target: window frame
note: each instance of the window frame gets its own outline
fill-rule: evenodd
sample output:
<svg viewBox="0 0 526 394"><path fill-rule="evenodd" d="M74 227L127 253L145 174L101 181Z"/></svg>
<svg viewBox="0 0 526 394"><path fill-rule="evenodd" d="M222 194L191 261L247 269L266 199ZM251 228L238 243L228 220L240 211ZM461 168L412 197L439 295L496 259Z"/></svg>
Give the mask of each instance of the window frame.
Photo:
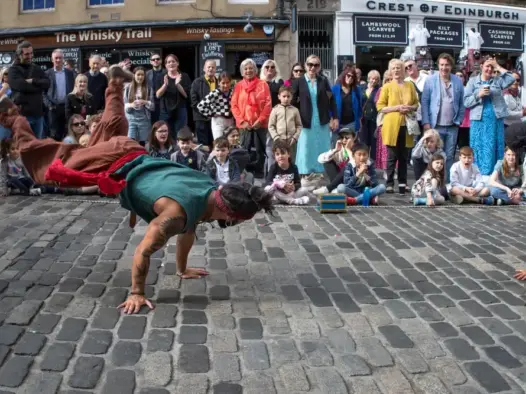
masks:
<svg viewBox="0 0 526 394"><path fill-rule="evenodd" d="M182 4L196 3L198 1L196 0L156 0L156 5L159 6L166 6Z"/></svg>
<svg viewBox="0 0 526 394"><path fill-rule="evenodd" d="M92 5L89 3L93 0L87 0L87 8L97 8L110 7L108 8L115 7L121 7L125 5L125 1L127 0L122 0L122 3L103 4L97 5ZM111 0L113 1L115 0Z"/></svg>
<svg viewBox="0 0 526 394"><path fill-rule="evenodd" d="M27 9L29 10L24 9L24 0L19 0L19 5L20 13L25 13L23 14L32 13L50 12L54 12L56 9L56 0L53 0L54 4L52 8L45 8L31 9ZM35 0L33 0L33 5L34 3ZM46 0L44 0L44 5L45 3Z"/></svg>

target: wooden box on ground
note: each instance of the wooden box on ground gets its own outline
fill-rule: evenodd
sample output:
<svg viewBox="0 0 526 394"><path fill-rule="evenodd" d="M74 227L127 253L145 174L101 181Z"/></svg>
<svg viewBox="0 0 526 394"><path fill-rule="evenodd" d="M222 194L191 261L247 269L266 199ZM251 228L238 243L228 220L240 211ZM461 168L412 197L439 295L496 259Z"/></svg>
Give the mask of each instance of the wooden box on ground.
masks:
<svg viewBox="0 0 526 394"><path fill-rule="evenodd" d="M318 209L320 213L347 213L347 196L344 194L324 194L319 196L318 205Z"/></svg>

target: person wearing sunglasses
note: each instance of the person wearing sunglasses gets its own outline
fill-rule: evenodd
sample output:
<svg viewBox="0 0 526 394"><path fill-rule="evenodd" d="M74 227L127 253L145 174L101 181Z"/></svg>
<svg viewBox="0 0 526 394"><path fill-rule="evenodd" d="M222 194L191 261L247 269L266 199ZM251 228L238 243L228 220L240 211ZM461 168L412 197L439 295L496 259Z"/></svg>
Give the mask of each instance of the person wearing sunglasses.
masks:
<svg viewBox="0 0 526 394"><path fill-rule="evenodd" d="M285 87L286 86L292 86L292 83L294 80L303 76L305 72L303 65L301 63L297 62L292 67L291 71L290 78L284 82Z"/></svg>
<svg viewBox="0 0 526 394"><path fill-rule="evenodd" d="M305 62L306 75L294 80L292 85L293 95L292 104L298 106L303 127L297 143L296 164L302 178L302 186L311 190L317 189L324 177L324 165L318 162L318 156L331 148L331 129L334 131L339 129L338 122L338 110L335 98L327 78L320 74L321 66L320 58L315 55L310 55Z"/></svg>
<svg viewBox="0 0 526 394"><path fill-rule="evenodd" d="M507 105L509 113L507 117L504 119L505 127L507 127L512 124L522 122L523 117L526 116L526 107L522 105L521 97L520 84L521 79L519 74L514 71L513 76L515 80L513 84L507 89L503 90L504 99Z"/></svg>
<svg viewBox="0 0 526 394"><path fill-rule="evenodd" d="M67 136L64 138L63 142L67 144L79 144L80 138L84 135L89 135L88 129L87 129L85 120L81 115L75 114L69 119L68 126Z"/></svg>
<svg viewBox="0 0 526 394"><path fill-rule="evenodd" d="M165 73L166 75L166 69L163 69L162 64L161 58L160 54L156 52L152 52L150 56L150 62L152 69L148 70L146 74L146 78L148 86L152 88L154 92L157 92L163 84L164 78ZM154 110L151 114L151 125L155 124L159 120L160 112L160 99L154 93Z"/></svg>

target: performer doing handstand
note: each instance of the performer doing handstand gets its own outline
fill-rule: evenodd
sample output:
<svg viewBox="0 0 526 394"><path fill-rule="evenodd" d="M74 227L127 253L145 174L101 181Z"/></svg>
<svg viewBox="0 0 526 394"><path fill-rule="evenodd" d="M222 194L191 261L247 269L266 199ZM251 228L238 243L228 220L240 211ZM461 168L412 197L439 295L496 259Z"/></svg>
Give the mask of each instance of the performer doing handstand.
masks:
<svg viewBox="0 0 526 394"><path fill-rule="evenodd" d="M25 117L21 116L15 106L7 99L0 100L0 124L12 129L15 143L20 151L23 162L36 183L58 183L62 186L79 187L97 185L104 194L119 194L121 205L149 223L145 236L137 248L133 257L131 294L121 306L125 313L137 313L144 304L153 309L152 303L144 296L145 282L149 268L151 255L163 247L172 236L177 235L176 261L178 274L182 279L197 278L208 274L203 268L187 268L187 259L194 242L197 223L215 221L223 228L251 219L258 211L271 211L271 197L262 188L245 184L229 184L217 189L213 181L206 175L167 160L151 158L140 144L126 137L128 127L124 113L123 84L130 75L118 67L112 67L109 73L109 86L106 92L106 107L101 121L91 137L88 148L83 148L78 145L68 145L50 139L40 140L36 139Z"/></svg>

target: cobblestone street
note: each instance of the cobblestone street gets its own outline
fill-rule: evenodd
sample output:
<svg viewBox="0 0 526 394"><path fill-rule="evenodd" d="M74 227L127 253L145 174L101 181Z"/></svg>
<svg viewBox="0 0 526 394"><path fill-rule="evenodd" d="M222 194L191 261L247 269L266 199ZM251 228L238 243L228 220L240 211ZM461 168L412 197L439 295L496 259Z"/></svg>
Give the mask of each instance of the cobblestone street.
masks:
<svg viewBox="0 0 526 394"><path fill-rule="evenodd" d="M132 255L146 228L143 221L132 231L128 226L128 215L114 200L55 200L47 196L40 198L12 197L0 200L0 393L47 394L61 393L148 394L296 394L302 392L330 394L523 393L526 386L526 286L512 278L515 268L526 267L526 222L523 208L475 207L416 208L396 205L400 198L391 196L393 207L353 208L345 215L321 215L312 208L279 207L274 217L259 214L256 219L225 231L203 225L192 252L190 266L207 268L212 274L205 279L181 281L175 274L175 239L153 259L147 281L147 294L155 303L157 309L125 317L115 307L126 299L131 282Z"/></svg>

